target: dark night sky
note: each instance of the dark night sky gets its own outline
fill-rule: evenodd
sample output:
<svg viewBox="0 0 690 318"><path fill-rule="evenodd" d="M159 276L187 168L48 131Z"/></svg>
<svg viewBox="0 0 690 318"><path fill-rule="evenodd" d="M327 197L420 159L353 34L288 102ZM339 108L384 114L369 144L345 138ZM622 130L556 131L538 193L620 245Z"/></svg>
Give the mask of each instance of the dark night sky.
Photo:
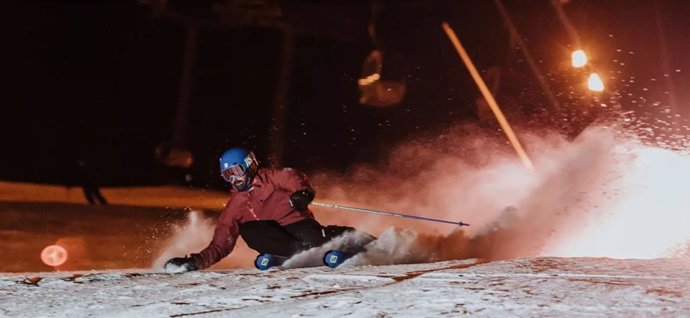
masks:
<svg viewBox="0 0 690 318"><path fill-rule="evenodd" d="M73 173L76 160L87 160L98 172L97 181L105 185L157 184L179 181L175 173L154 160L154 147L171 139L183 58L184 30L180 23L170 18L155 18L148 8L129 1L4 1L1 5L0 89L2 110L0 179L58 183L78 182ZM422 133L429 134L459 122L474 120L473 104L478 92L441 29L441 21L448 21L455 29L480 69L510 65L517 57L492 1L469 1L389 2L382 13L380 32L384 43L404 56L408 90L406 98L400 106L380 109L358 105L357 80L364 57L374 48L366 33L369 8L366 2L340 2L323 8L320 14L333 16L330 27L338 34L347 35L347 39L298 33L288 96L289 113L284 138L284 163L311 172L324 169L344 170L356 162L375 162L386 154L382 147ZM216 155L229 146L242 145L256 149L260 159L267 154L270 116L280 59L280 33L273 28L244 27L203 29L199 35L190 102L189 146L195 157L193 185L218 185ZM649 16L653 1L597 1L575 0L566 7L579 31L596 42L614 41L607 35L616 34L615 45L634 46L638 55L658 56L657 44L635 45L659 40L654 23L640 17ZM526 39L546 71L554 71L569 42L548 1L505 2ZM679 83L687 83L688 59L682 52L689 52L687 24L680 13L688 7L684 1L666 0L657 4L664 22L673 69L685 68ZM301 3L318 3L309 1L282 2L286 16ZM655 76L657 68L637 70L644 76ZM687 107L688 92L677 94ZM616 57L601 55L602 64ZM526 86L532 78L525 74Z"/></svg>

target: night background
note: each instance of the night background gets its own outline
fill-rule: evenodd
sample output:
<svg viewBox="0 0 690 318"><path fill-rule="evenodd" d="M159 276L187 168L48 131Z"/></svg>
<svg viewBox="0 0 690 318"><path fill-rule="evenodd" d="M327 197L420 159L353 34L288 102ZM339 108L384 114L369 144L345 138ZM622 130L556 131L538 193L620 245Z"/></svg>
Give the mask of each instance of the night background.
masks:
<svg viewBox="0 0 690 318"><path fill-rule="evenodd" d="M481 96L439 25L445 20L454 28L481 72L495 66L503 69L502 93L519 100L523 114L548 107L549 101L538 87L493 1L338 1L325 3L314 1L3 1L1 23L1 178L7 180L74 185L89 177L102 186L114 186L170 183L220 187L216 163L218 154L232 145L252 148L263 162L297 167L308 172L323 170L345 171L355 163L377 163L386 153L386 147L417 136L430 135L457 123L477 121L475 101ZM575 26L599 49L598 64L610 69L616 47L635 51L635 57L660 60L662 52L648 42L658 40L657 21L640 19L642 12L657 12L668 48L664 53L674 69L688 67L687 24L682 14L689 7L685 1L574 1L565 5ZM548 1L506 1L505 6L554 91L573 86L561 65L574 46ZM406 82L406 93L400 103L386 108L360 104L357 83L365 56L378 47L394 57L382 75ZM194 160L191 165L164 164L164 156L173 148L188 150ZM593 103L586 95L556 94L566 108ZM682 87L688 72L674 74L677 101L688 100L688 90ZM639 69L638 77L661 75L660 64L630 66ZM283 105L282 125L274 123L275 104ZM191 52L185 45L190 30L197 26ZM185 106L182 129L175 116L181 103ZM292 42L283 44L285 26L293 30ZM676 102L681 114L687 114L688 103ZM376 44L367 31L373 18ZM569 127L566 133L575 136L582 127ZM671 102L668 95L658 97L664 105Z"/></svg>

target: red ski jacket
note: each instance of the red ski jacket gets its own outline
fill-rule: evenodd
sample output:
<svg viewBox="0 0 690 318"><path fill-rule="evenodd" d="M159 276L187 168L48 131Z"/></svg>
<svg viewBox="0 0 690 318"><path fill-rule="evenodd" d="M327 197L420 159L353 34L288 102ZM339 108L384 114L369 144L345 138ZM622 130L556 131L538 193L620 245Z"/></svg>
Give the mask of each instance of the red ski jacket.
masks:
<svg viewBox="0 0 690 318"><path fill-rule="evenodd" d="M253 180L249 190L242 192L232 190L229 198L215 228L213 239L208 246L199 253L191 255L200 269L208 268L229 254L233 249L239 234L239 225L249 221L264 220L275 220L281 225L286 225L309 218L315 218L310 210L299 211L292 208L289 202L290 195L297 190L311 186L306 176L299 171L290 168L278 169L260 168Z"/></svg>

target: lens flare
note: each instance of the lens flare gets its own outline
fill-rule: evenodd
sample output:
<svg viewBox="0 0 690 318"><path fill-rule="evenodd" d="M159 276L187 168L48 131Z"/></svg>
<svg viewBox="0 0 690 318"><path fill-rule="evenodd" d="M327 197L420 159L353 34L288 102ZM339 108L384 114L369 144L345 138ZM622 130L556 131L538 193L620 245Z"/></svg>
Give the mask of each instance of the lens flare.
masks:
<svg viewBox="0 0 690 318"><path fill-rule="evenodd" d="M603 82L597 73L593 73L589 76L588 83L588 89L592 91L598 92L602 92L604 89L604 84Z"/></svg>
<svg viewBox="0 0 690 318"><path fill-rule="evenodd" d="M582 50L575 50L571 55L572 66L576 68L578 68L582 67L586 65L588 61L587 57L584 51Z"/></svg>
<svg viewBox="0 0 690 318"><path fill-rule="evenodd" d="M47 265L55 267L63 264L67 261L68 257L68 253L62 246L58 245L52 245L45 247L42 251L40 256L42 261Z"/></svg>

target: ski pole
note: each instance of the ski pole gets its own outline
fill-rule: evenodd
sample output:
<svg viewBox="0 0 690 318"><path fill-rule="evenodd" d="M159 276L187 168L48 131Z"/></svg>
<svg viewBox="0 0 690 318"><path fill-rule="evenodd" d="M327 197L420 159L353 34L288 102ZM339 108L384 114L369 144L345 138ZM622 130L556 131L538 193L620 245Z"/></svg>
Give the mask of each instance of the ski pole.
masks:
<svg viewBox="0 0 690 318"><path fill-rule="evenodd" d="M320 202L311 202L311 204L317 206L330 208L347 210L367 213L399 217L427 221L443 223L452 224L460 226L468 226L470 225L461 221L457 222L432 218L410 215L406 214L375 210L363 208L352 207Z"/></svg>

